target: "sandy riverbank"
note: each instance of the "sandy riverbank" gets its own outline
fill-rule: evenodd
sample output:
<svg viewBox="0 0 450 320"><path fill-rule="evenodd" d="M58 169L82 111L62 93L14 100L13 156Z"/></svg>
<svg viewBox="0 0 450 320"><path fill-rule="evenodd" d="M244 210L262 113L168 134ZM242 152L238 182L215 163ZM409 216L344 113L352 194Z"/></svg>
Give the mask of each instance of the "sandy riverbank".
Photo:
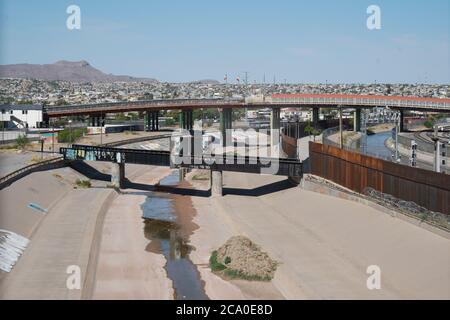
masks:
<svg viewBox="0 0 450 320"><path fill-rule="evenodd" d="M364 205L311 192L295 187L267 194L258 191L261 185L282 183L283 177L232 173L226 172L224 178L226 196L213 198L193 197L193 205L197 212L194 221L199 227L191 237L191 244L197 248L190 257L199 268L208 296L213 299L279 297L290 299L448 299L450 295L450 244L449 240ZM270 283L255 283L226 281L211 273L207 266L210 253L226 241L230 235L244 235L259 245L281 264ZM367 275L366 270L369 265L378 265L382 271L382 290L368 290L366 286ZM234 193L235 188L241 188L251 195L244 196ZM203 181L194 183L206 187L207 183Z"/></svg>

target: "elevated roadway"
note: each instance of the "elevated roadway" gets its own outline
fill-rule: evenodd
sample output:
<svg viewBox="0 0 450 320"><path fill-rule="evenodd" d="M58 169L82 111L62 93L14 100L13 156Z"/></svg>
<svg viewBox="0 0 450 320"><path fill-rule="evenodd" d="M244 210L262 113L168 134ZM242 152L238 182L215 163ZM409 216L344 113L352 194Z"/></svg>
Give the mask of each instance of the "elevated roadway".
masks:
<svg viewBox="0 0 450 320"><path fill-rule="evenodd" d="M327 107L331 108L340 106L345 107L352 107L357 109L379 107L388 107L394 109L407 111L411 110L435 112L450 112L450 99L394 96L358 95L324 94L273 94L269 101L251 102L246 102L245 100L225 99L184 99L162 100L132 101L59 106L45 106L44 112L48 118L78 115L85 115L141 111L180 110L189 110L203 108L278 108L289 107L310 108L319 107L323 108Z"/></svg>

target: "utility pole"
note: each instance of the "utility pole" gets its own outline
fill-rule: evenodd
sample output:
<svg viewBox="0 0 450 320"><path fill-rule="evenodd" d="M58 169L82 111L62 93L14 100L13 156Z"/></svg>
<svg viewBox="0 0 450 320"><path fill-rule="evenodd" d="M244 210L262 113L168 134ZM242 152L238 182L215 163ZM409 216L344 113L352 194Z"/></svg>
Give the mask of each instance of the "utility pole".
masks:
<svg viewBox="0 0 450 320"><path fill-rule="evenodd" d="M69 140L70 144L72 144L72 127L71 125L72 121L70 116L68 121L69 123L69 124L70 139Z"/></svg>
<svg viewBox="0 0 450 320"><path fill-rule="evenodd" d="M339 106L339 122L340 138L340 148L343 149L343 130L342 126L343 128L342 113L342 108L343 107Z"/></svg>
<svg viewBox="0 0 450 320"><path fill-rule="evenodd" d="M401 118L399 113L398 112L398 116L395 123L395 161L398 162L399 160L398 140L399 127L399 123L400 119Z"/></svg>
<svg viewBox="0 0 450 320"><path fill-rule="evenodd" d="M5 137L4 139L5 130L5 126L3 112L2 110L2 141L4 144Z"/></svg>
<svg viewBox="0 0 450 320"><path fill-rule="evenodd" d="M440 126L435 124L434 129L434 137L433 135L432 139L434 142L435 146L434 151L435 149L434 162L434 171L438 172L439 174L441 171L441 165L445 165L446 162L444 158L441 162L441 156L446 157L447 156L446 151L446 143L439 140L438 132ZM442 152L441 150L442 147Z"/></svg>
<svg viewBox="0 0 450 320"><path fill-rule="evenodd" d="M266 81L265 76L265 72L263 75L263 84L265 84L265 79Z"/></svg>
<svg viewBox="0 0 450 320"><path fill-rule="evenodd" d="M51 122L52 128L52 153L54 153L54 122L52 118Z"/></svg>
<svg viewBox="0 0 450 320"><path fill-rule="evenodd" d="M244 82L246 86L248 83L248 73L250 72L245 71L243 72L245 76L244 78Z"/></svg>
<svg viewBox="0 0 450 320"><path fill-rule="evenodd" d="M103 143L102 141L103 133L103 123L102 112L100 115L100 145L104 144ZM131 132L131 127L130 130Z"/></svg>
<svg viewBox="0 0 450 320"><path fill-rule="evenodd" d="M412 167L416 167L417 165L417 144L414 139L413 141L412 139L411 144L411 151L410 164Z"/></svg>

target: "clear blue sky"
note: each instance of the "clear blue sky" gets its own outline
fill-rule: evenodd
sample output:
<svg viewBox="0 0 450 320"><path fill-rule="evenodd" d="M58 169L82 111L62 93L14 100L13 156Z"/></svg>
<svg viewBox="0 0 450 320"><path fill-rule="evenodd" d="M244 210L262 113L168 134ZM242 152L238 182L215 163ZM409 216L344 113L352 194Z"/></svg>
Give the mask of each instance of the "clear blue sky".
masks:
<svg viewBox="0 0 450 320"><path fill-rule="evenodd" d="M88 1L42 0L38 1L0 0L0 64L25 63L52 63L59 60L86 60L104 72L137 76L154 77L160 80L177 82L210 78L222 81L225 73L233 80L244 71L249 71L249 81L262 81L264 72L269 83L276 74L277 81L300 82L355 82L450 83L449 56L449 0L443 0L327 0L304 1L298 0L259 1L239 0L218 1L214 0ZM382 30L369 31L366 27L366 9L371 3L381 7ZM66 28L67 8L71 3L81 7L81 30L70 31Z"/></svg>

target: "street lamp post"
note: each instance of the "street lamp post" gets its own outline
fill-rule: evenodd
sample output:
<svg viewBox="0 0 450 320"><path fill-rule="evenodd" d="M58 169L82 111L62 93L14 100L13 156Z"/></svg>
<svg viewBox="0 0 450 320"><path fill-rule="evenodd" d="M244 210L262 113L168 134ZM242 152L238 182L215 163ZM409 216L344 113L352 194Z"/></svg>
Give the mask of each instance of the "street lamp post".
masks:
<svg viewBox="0 0 450 320"><path fill-rule="evenodd" d="M51 120L52 126L52 152L54 155L54 124L53 119Z"/></svg>
<svg viewBox="0 0 450 320"><path fill-rule="evenodd" d="M104 144L103 143L102 141L103 137L102 139L103 135L103 121L102 112L100 115L100 145Z"/></svg>
<svg viewBox="0 0 450 320"><path fill-rule="evenodd" d="M5 130L5 126L4 121L3 110L2 113L2 143L4 143L5 137L4 138Z"/></svg>
<svg viewBox="0 0 450 320"><path fill-rule="evenodd" d="M439 126L435 124L434 129L434 135L432 138L433 141L435 145L434 148L435 152L434 159L434 171L439 173L441 168L440 159L440 143L438 135Z"/></svg>
<svg viewBox="0 0 450 320"><path fill-rule="evenodd" d="M339 106L339 123L340 139L340 147L342 150L344 146L343 143L343 127L342 110L342 106Z"/></svg>
<svg viewBox="0 0 450 320"><path fill-rule="evenodd" d="M70 134L69 139L70 144L72 144L72 127L71 125L72 121L70 118L68 122L69 124L69 130Z"/></svg>

